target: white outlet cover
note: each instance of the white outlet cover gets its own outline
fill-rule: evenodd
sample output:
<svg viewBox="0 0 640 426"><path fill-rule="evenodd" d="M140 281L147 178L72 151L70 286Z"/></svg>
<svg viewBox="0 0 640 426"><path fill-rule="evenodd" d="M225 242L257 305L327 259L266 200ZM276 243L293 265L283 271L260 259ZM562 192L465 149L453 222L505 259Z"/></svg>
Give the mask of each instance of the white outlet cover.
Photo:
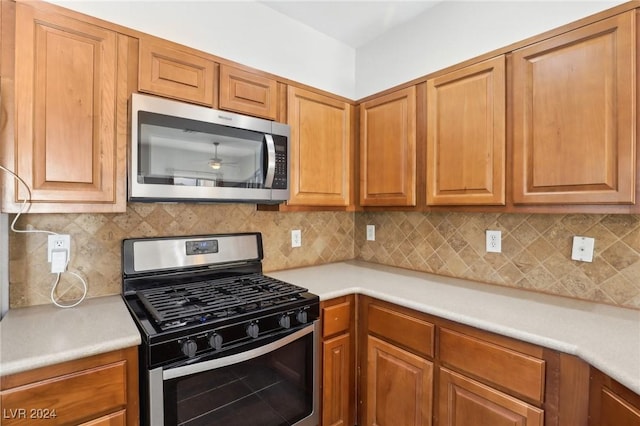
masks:
<svg viewBox="0 0 640 426"><path fill-rule="evenodd" d="M48 258L48 262L52 262L52 254L53 250L57 250L61 249L63 250L67 250L67 260L70 256L70 235L66 234L52 234L48 236L48 248L47 252Z"/></svg>
<svg viewBox="0 0 640 426"><path fill-rule="evenodd" d="M497 230L486 230L486 252L495 253L501 253L501 231Z"/></svg>
<svg viewBox="0 0 640 426"><path fill-rule="evenodd" d="M302 244L301 239L301 230L292 230L291 233L291 244L292 248L301 247Z"/></svg>
<svg viewBox="0 0 640 426"><path fill-rule="evenodd" d="M573 239L572 253L571 256L572 260L587 262L592 262L593 258L595 239L590 237L578 236L574 236Z"/></svg>
<svg viewBox="0 0 640 426"><path fill-rule="evenodd" d="M367 241L375 241L375 225L367 225L366 228L366 237Z"/></svg>

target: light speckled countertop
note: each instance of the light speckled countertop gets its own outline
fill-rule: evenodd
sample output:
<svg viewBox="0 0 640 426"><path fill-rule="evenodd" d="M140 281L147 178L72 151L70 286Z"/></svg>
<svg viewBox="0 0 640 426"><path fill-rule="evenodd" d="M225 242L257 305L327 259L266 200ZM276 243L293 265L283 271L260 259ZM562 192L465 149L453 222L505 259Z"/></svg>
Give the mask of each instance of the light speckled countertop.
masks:
<svg viewBox="0 0 640 426"><path fill-rule="evenodd" d="M599 369L640 395L640 311L581 301L510 288L478 283L362 262L350 261L346 262L266 273L268 275L307 288L324 300L352 293L364 294L423 312L560 351L577 356Z"/></svg>
<svg viewBox="0 0 640 426"><path fill-rule="evenodd" d="M52 305L41 305L10 310L0 322L0 376L12 374L50 365L133 346L139 345L141 341L140 335L120 295L87 299L76 307L64 309Z"/></svg>

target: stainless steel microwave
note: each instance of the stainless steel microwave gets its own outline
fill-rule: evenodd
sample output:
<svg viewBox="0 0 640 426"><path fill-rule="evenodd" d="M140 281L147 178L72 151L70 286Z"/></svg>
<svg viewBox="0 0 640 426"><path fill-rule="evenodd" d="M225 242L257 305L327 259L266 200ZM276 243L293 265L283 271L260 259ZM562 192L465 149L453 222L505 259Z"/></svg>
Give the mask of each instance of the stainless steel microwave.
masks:
<svg viewBox="0 0 640 426"><path fill-rule="evenodd" d="M289 199L289 125L142 94L133 93L130 101L131 121L131 149L129 158L128 195L130 201L238 202L269 203L275 204Z"/></svg>

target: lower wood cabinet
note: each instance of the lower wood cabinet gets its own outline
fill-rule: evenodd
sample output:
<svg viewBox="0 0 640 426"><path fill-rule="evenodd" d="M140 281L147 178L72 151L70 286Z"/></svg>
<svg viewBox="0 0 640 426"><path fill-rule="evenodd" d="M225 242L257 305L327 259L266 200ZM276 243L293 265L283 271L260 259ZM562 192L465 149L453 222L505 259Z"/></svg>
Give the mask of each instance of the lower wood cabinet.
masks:
<svg viewBox="0 0 640 426"><path fill-rule="evenodd" d="M323 332L323 425L408 426L419 425L464 426L640 426L640 396L610 378L577 357L447 320L363 295L351 296L322 302ZM354 417L354 400L358 401Z"/></svg>
<svg viewBox="0 0 640 426"><path fill-rule="evenodd" d="M433 388L434 366L433 362L435 329L433 324L425 320L419 315L413 315L412 311L370 298L363 297L358 300L360 378L359 409L360 425L389 425L428 426L432 424L433 414Z"/></svg>
<svg viewBox="0 0 640 426"><path fill-rule="evenodd" d="M125 349L2 377L0 388L0 397L2 409L2 424L7 426L20 425L45 425L66 424L99 426L134 425L139 424L138 367L138 353L136 347Z"/></svg>
<svg viewBox="0 0 640 426"><path fill-rule="evenodd" d="M367 382L364 391L367 403L363 425L387 425L428 426L432 424L432 398L433 376L433 363L410 352L385 341L372 336L367 336Z"/></svg>
<svg viewBox="0 0 640 426"><path fill-rule="evenodd" d="M632 392L607 376L595 368L591 368L589 416L589 426L640 426L640 396Z"/></svg>
<svg viewBox="0 0 640 426"><path fill-rule="evenodd" d="M540 426L544 425L544 414L543 410L467 377L444 368L439 369L439 418L440 424L451 426L503 426L511 425L532 426L536 425Z"/></svg>
<svg viewBox="0 0 640 426"><path fill-rule="evenodd" d="M355 375L356 371L355 344L355 295L351 295L326 301L321 303L322 319L322 357L323 361L322 374L322 426L346 426L355 424L355 400L356 394Z"/></svg>

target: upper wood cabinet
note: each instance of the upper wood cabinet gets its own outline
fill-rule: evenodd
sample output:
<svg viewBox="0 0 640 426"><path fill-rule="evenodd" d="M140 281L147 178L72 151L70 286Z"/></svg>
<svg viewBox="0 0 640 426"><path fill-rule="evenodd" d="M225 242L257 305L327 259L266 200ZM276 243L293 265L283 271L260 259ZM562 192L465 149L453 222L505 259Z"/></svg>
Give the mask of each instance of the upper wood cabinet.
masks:
<svg viewBox="0 0 640 426"><path fill-rule="evenodd" d="M416 206L416 87L412 86L376 98L360 104L360 206Z"/></svg>
<svg viewBox="0 0 640 426"><path fill-rule="evenodd" d="M215 74L215 63L211 60L184 49L178 45L167 41L150 37L142 37L140 41L139 54L139 71L138 82L140 91L209 106L214 106L216 81Z"/></svg>
<svg viewBox="0 0 640 426"><path fill-rule="evenodd" d="M220 65L219 92L219 108L227 110L237 112L273 120L277 120L278 106L278 84L276 80L257 74L222 64Z"/></svg>
<svg viewBox="0 0 640 426"><path fill-rule="evenodd" d="M506 102L505 59L503 55L432 79L427 81L427 205L505 205L505 143Z"/></svg>
<svg viewBox="0 0 640 426"><path fill-rule="evenodd" d="M288 123L291 127L290 152L290 179L291 197L287 205L298 206L349 206L352 202L353 144L352 132L353 108L349 103L329 96L319 94L293 86L288 86Z"/></svg>
<svg viewBox="0 0 640 426"><path fill-rule="evenodd" d="M622 204L635 202L636 126L636 14L634 10L577 29L513 52L513 199L515 204Z"/></svg>
<svg viewBox="0 0 640 426"><path fill-rule="evenodd" d="M126 156L128 80L127 73L129 38L113 31L35 6L16 3L15 31L15 123L15 144L13 150L15 169L30 188L31 212L103 212L124 211L126 207ZM28 196L22 186L12 184L14 199L7 203L17 202ZM4 206L7 211L16 210L14 205ZM5 141L8 149L13 142Z"/></svg>

